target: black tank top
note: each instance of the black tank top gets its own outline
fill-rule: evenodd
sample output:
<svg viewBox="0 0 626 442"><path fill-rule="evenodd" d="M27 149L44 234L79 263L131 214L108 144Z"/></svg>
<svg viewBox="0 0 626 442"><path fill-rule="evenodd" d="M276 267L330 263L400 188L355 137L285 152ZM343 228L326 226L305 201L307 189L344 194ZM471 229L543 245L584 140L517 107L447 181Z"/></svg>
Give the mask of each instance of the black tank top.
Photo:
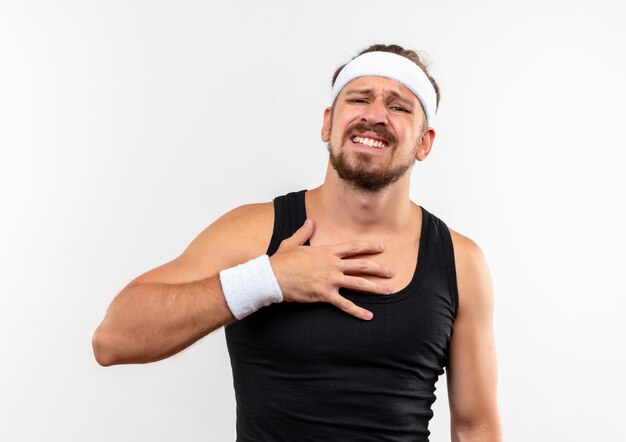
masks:
<svg viewBox="0 0 626 442"><path fill-rule="evenodd" d="M355 318L327 303L299 303L285 302L264 307L255 313L226 327L225 333L232 366L237 408L237 441L428 441L428 423L433 414L431 407L435 399L435 383L446 365L458 300L453 249L449 231L444 222L421 207L423 216L416 268L411 282L403 289L388 296L366 294L340 288L342 295L373 312L374 317L370 322ZM273 233L267 255L275 253L282 240L291 236L306 220L304 190L274 198L275 219Z"/></svg>

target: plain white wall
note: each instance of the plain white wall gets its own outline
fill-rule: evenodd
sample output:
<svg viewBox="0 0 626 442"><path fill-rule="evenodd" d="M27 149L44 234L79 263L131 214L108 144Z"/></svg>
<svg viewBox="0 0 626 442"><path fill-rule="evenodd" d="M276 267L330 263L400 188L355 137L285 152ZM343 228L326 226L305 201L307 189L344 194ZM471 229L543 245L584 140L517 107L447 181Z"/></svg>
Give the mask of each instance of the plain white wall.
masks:
<svg viewBox="0 0 626 442"><path fill-rule="evenodd" d="M93 358L89 340L111 300L132 277L176 257L200 231L224 212L245 202L268 201L278 194L316 186L322 181L327 155L318 135L332 71L363 47L375 42L395 42L427 52L442 90L436 142L430 158L413 169L412 198L481 246L489 261L495 286L500 406L506 441L581 441L626 440L623 418L625 388L623 251L626 247L625 111L626 6L618 1L423 2L411 1L222 2L162 1L14 1L0 1L0 349L0 439L8 441L211 441L234 440L235 405L223 332L216 332L171 359L148 365L101 368ZM431 428L433 441L449 441L447 399L442 380Z"/></svg>

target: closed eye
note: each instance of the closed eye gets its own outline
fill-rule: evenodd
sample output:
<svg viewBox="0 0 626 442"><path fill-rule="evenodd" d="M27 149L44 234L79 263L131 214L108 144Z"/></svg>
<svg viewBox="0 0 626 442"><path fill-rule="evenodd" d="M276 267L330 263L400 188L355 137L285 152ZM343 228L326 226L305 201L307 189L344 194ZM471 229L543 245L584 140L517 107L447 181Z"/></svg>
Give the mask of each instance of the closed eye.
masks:
<svg viewBox="0 0 626 442"><path fill-rule="evenodd" d="M391 109L395 111L407 113L411 113L409 112L411 111L401 106L392 106Z"/></svg>
<svg viewBox="0 0 626 442"><path fill-rule="evenodd" d="M350 103L354 103L361 104L367 103L367 100L363 98L353 98L346 100Z"/></svg>

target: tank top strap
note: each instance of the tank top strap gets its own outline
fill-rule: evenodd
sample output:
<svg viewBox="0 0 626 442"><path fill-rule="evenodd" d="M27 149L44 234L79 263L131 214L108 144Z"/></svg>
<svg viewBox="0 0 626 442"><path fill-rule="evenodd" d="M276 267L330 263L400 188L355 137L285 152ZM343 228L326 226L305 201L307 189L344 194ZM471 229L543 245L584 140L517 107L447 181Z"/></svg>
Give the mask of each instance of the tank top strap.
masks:
<svg viewBox="0 0 626 442"><path fill-rule="evenodd" d="M433 243L439 244L442 263L445 268L445 270L455 317L458 310L458 292L455 263L454 250L450 232L445 222L436 216L424 209L430 219L431 228L430 233Z"/></svg>
<svg viewBox="0 0 626 442"><path fill-rule="evenodd" d="M291 192L274 198L274 223L272 237L266 253L271 256L275 253L283 240L289 237L304 224L306 217L305 201L304 196L306 189L295 192Z"/></svg>

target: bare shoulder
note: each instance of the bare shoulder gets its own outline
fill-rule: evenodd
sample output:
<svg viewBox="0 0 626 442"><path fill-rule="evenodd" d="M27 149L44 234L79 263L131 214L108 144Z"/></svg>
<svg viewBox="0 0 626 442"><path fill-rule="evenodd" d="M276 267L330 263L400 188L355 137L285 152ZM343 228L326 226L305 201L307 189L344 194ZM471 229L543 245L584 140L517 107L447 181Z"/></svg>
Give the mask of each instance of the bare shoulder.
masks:
<svg viewBox="0 0 626 442"><path fill-rule="evenodd" d="M274 217L273 202L266 202L242 205L224 214L204 230L194 239L181 256L190 257L197 257L204 256L217 246L223 247L227 250L237 250L239 256L231 256L235 260L255 257L265 252L270 242L273 227Z"/></svg>
<svg viewBox="0 0 626 442"><path fill-rule="evenodd" d="M491 276L485 256L478 244L471 239L449 228L453 245L455 258L455 264L457 276L457 283L459 295L459 304L460 310L467 310L468 306L484 307L491 304L493 295Z"/></svg>
<svg viewBox="0 0 626 442"><path fill-rule="evenodd" d="M177 284L200 280L213 275L224 269L242 263L265 253L268 247L272 235L274 219L273 202L265 202L242 205L224 214L204 229L187 247L181 255L169 262L149 271L134 279L129 285L133 285L149 283L162 283Z"/></svg>
<svg viewBox="0 0 626 442"><path fill-rule="evenodd" d="M461 264L466 264L466 261L471 261L477 259L484 258L483 253L478 244L468 237L448 227L453 244L455 256L455 261L461 261Z"/></svg>

